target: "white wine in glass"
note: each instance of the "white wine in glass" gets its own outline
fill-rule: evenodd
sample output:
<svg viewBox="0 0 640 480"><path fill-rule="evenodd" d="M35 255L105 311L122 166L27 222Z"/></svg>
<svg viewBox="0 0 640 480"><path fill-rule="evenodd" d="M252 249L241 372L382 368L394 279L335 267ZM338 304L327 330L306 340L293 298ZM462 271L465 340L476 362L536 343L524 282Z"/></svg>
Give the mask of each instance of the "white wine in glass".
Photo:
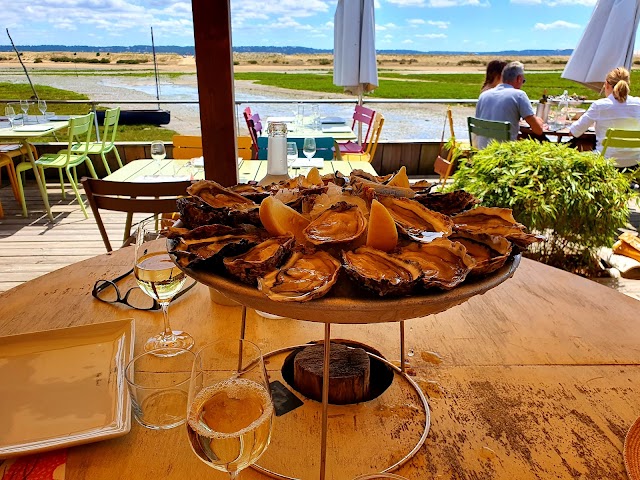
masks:
<svg viewBox="0 0 640 480"><path fill-rule="evenodd" d="M274 409L270 394L268 379L259 347L249 341L238 339L227 339L214 342L203 347L196 355L192 371L189 391L187 421L188 439L195 454L209 466L229 474L230 479L235 479L240 471L256 462L268 447L271 437Z"/></svg>
<svg viewBox="0 0 640 480"><path fill-rule="evenodd" d="M160 141L152 141L150 148L150 153L152 158L159 164L166 156L166 152L164 142Z"/></svg>
<svg viewBox="0 0 640 480"><path fill-rule="evenodd" d="M167 348L178 348L189 349L195 344L193 338L186 332L172 330L169 323L168 307L173 297L180 291L186 280L186 275L175 264L167 252L166 239L160 231L156 229L154 218L141 223L138 228L135 252L134 272L138 284L143 292L159 302L162 310L164 322L164 328L163 332L148 339L145 345L145 351ZM167 350L167 356L175 354L175 350Z"/></svg>
<svg viewBox="0 0 640 480"><path fill-rule="evenodd" d="M308 137L304 139L303 146L303 154L307 157L305 158L309 159L313 158L316 152L316 143L315 138L309 137Z"/></svg>

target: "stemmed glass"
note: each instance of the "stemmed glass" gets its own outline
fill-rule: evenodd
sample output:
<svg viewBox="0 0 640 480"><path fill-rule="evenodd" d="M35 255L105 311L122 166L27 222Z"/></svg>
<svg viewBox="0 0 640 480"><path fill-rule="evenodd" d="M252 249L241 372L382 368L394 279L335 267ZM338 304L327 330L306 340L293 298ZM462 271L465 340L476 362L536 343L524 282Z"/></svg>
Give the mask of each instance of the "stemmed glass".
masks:
<svg viewBox="0 0 640 480"><path fill-rule="evenodd" d="M150 148L151 157L159 164L166 156L166 152L164 142L160 141L152 141Z"/></svg>
<svg viewBox="0 0 640 480"><path fill-rule="evenodd" d="M297 146L295 142L287 142L287 163L289 167L297 160L298 156L298 151Z"/></svg>
<svg viewBox="0 0 640 480"><path fill-rule="evenodd" d="M46 119L45 115L47 110L47 105L45 100L39 99L38 102L38 109L41 113L43 117L43 121L47 120Z"/></svg>
<svg viewBox="0 0 640 480"><path fill-rule="evenodd" d="M187 418L188 439L195 454L204 462L215 469L228 473L231 480L236 479L240 471L256 462L270 444L274 410L270 394L268 379L260 349L250 341L238 339L218 340L205 346L195 356L189 388Z"/></svg>
<svg viewBox="0 0 640 480"><path fill-rule="evenodd" d="M14 121L16 117L16 113L14 108L10 105L5 106L5 115L8 119L9 120L11 129L15 128L14 127Z"/></svg>
<svg viewBox="0 0 640 480"><path fill-rule="evenodd" d="M305 158L310 159L315 156L316 150L316 145L315 138L309 137L308 137L304 139L303 148L303 154L307 157Z"/></svg>
<svg viewBox="0 0 640 480"><path fill-rule="evenodd" d="M169 323L168 308L172 299L181 289L186 279L186 275L174 263L167 252L166 239L156 227L154 218L143 222L139 225L136 241L134 271L137 282L143 292L158 301L162 310L164 322L164 331L148 339L144 347L146 351L164 348L176 348L189 349L195 344L193 338L186 332L172 330ZM156 353L160 356L168 356L175 355L176 350L167 350L164 355L162 352Z"/></svg>
<svg viewBox="0 0 640 480"><path fill-rule="evenodd" d="M23 117L25 122L26 123L28 116L29 105L29 101L25 99L26 100L20 100L20 107L23 113Z"/></svg>

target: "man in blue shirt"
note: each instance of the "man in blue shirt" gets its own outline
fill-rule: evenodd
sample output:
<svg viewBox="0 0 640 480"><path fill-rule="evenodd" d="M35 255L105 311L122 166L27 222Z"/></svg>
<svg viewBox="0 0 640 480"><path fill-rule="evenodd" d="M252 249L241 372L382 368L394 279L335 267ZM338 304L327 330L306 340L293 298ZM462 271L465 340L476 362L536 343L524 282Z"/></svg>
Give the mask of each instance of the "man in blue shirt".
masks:
<svg viewBox="0 0 640 480"><path fill-rule="evenodd" d="M476 118L497 121L508 121L511 125L511 140L516 140L519 129L519 122L521 118L527 122L535 135L542 135L543 129L543 121L536 116L527 94L521 89L526 80L524 74L524 64L516 61L506 65L502 72L502 83L482 93L479 98L476 109ZM473 143L476 148L481 149L485 148L489 142L489 138L479 136Z"/></svg>

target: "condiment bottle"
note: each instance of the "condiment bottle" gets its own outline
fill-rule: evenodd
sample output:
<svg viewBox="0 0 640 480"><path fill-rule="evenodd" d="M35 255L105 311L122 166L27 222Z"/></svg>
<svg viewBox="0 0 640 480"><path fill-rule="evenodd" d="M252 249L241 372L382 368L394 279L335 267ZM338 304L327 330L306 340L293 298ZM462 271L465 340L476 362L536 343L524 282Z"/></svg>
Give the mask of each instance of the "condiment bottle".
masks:
<svg viewBox="0 0 640 480"><path fill-rule="evenodd" d="M267 175L285 175L288 173L287 158L287 125L283 122L273 122L269 124L268 131L267 162Z"/></svg>

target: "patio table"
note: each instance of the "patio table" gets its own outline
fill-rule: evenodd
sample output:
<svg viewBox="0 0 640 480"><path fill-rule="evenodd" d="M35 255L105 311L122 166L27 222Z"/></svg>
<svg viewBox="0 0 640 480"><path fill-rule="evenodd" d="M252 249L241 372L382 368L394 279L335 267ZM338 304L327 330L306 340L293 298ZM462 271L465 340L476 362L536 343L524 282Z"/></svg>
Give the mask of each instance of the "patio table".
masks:
<svg viewBox="0 0 640 480"><path fill-rule="evenodd" d="M190 160L184 160L166 159L159 162L151 159L143 159L130 162L106 177L105 180L122 181L170 181L179 178L189 179L191 172L194 179L204 179L204 171L202 167L189 168ZM360 161L323 161L323 168L319 169L321 175L338 172L348 176L354 169L360 169L372 174L377 175L370 162ZM239 183L246 183L250 181L259 181L267 175L267 160L242 160L239 164L238 171ZM305 174L310 168L294 169L290 167L289 172L290 177L294 177L300 174Z"/></svg>
<svg viewBox="0 0 640 480"><path fill-rule="evenodd" d="M69 121L54 121L50 122L37 124L28 124L21 127L0 129L0 141L11 140L19 141L23 145L27 147L29 161L32 165L38 187L50 220L53 221L53 217L50 209L46 187L43 183L37 169L32 151L28 146L30 140L52 134L68 126ZM27 218L28 212L24 195L21 200L23 216Z"/></svg>
<svg viewBox="0 0 640 480"><path fill-rule="evenodd" d="M412 480L436 478L548 479L627 479L622 455L625 432L640 414L640 322L638 301L586 279L523 258L513 277L490 291L442 313L407 321L408 369L429 398L432 426L424 446L396 472ZM122 305L100 303L90 295L95 280L112 279L131 268L134 248L129 247L68 266L0 294L0 336L112 321L130 317L135 318L135 351L141 353L145 339L161 329L161 313L137 311ZM226 478L199 461L189 447L184 426L167 431L150 431L134 422L128 435L67 449L65 480L111 480L115 476L131 479L164 478L169 479ZM187 330L196 340L196 348L216 338L239 335L241 307L212 303L206 286L199 284L171 305L173 328ZM392 417L398 406L375 399L360 405L330 407L330 427L343 420L347 424L329 444L329 459L339 456L351 471L371 472L371 464L357 461L359 453L388 440L391 444L400 431L378 429L363 431L354 413L370 407ZM287 319L267 320L249 309L245 336L267 351L322 338L323 325ZM365 341L395 363L399 363L396 322L374 324L333 326L337 336ZM317 458L284 451L284 461L308 470L306 478L317 479ZM316 422L288 432L274 431L274 436L291 435L301 446L320 435ZM240 474L244 480L262 480L268 477L249 468ZM334 470L329 478L340 480L354 477ZM119 286L125 290L135 281L131 276ZM409 427L412 418L400 418Z"/></svg>

